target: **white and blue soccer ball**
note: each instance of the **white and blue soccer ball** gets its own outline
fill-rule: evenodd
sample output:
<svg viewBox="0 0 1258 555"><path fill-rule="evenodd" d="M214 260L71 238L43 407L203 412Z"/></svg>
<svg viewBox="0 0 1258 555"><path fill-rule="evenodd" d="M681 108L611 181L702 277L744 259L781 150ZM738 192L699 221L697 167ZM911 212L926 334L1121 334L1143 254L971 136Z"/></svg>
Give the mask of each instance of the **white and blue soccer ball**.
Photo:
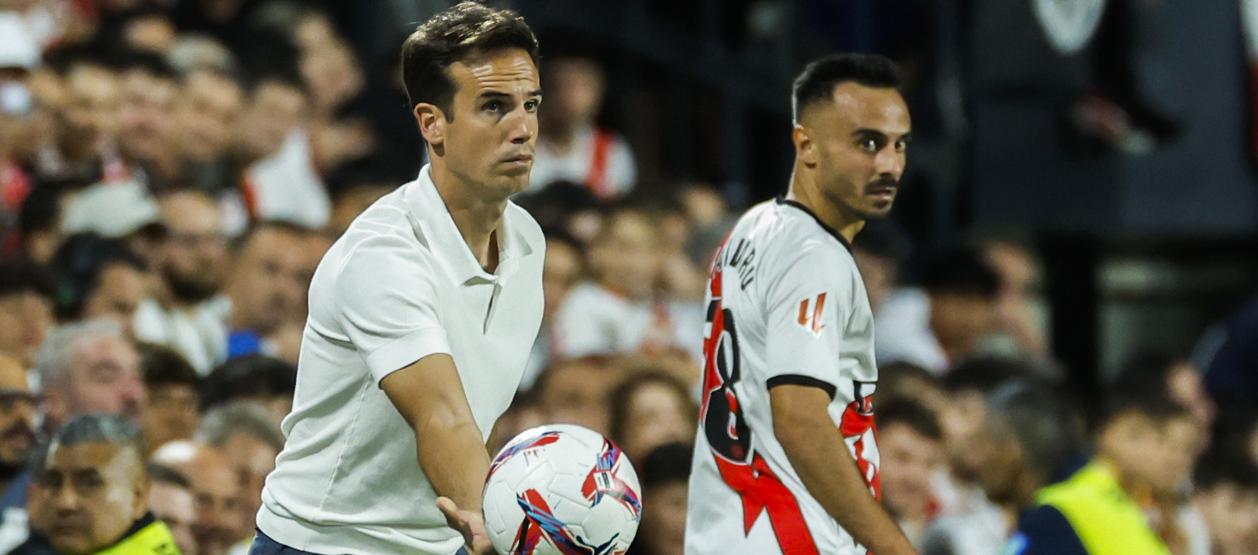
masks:
<svg viewBox="0 0 1258 555"><path fill-rule="evenodd" d="M642 513L640 485L632 464L615 444L597 432L575 425L548 425L527 430L514 438L493 458L484 490L483 507L486 528L498 553L505 555L614 555L626 553L636 533Z"/></svg>

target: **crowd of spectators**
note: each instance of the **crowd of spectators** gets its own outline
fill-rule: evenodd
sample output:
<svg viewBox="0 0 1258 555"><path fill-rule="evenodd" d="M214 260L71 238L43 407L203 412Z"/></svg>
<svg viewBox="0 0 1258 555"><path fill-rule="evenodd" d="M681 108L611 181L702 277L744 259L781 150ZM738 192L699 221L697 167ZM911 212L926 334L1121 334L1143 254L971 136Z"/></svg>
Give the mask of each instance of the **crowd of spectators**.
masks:
<svg viewBox="0 0 1258 555"><path fill-rule="evenodd" d="M409 151L413 167L400 175L380 157L394 148L389 132L351 108L365 99L400 98L398 89L369 88L356 52L327 15L303 2L102 0L98 1L0 0L0 365L0 551L80 553L147 536L160 521L183 554L214 555L246 552L263 482L284 442L280 424L291 405L311 277L322 255L358 212L417 172L422 153ZM1258 552L1258 419L1244 390L1225 400L1205 371L1182 357L1142 352L1095 396L1071 391L1051 347L1041 264L1031 242L1015 233L979 233L952 247L920 253L889 223L871 225L852 246L875 311L880 381L877 396L883 501L924 554L996 554L1009 543L1052 527L1051 503L1100 466L1112 473L1152 530L1175 554L1232 555ZM632 151L621 136L594 123L606 90L598 63L576 55L545 60L543 123L530 190L516 198L547 230L544 320L518 395L491 438L491 450L530 426L561 422L585 425L616 440L639 469L646 506L635 554L681 554L688 474L697 419L708 259L738 214L713 184L681 179L641 192ZM1237 370L1252 318L1233 323L1218 377L1253 380ZM400 99L394 120L409 121Z"/></svg>

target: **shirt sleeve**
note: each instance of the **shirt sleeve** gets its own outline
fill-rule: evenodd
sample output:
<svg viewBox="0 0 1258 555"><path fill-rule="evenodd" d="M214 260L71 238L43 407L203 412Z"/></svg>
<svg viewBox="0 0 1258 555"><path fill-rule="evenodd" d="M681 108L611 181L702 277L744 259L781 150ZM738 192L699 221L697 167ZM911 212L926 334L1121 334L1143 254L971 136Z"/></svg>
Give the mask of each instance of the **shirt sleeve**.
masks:
<svg viewBox="0 0 1258 555"><path fill-rule="evenodd" d="M766 341L767 346L766 385L770 387L787 384L817 386L833 397L841 374L840 345L842 331L850 306L850 269L846 268L843 259L842 246L828 242L809 239L775 263L765 264L765 285Z"/></svg>
<svg viewBox="0 0 1258 555"><path fill-rule="evenodd" d="M439 314L433 269L416 247L396 238L381 237L368 240L346 259L335 288L340 324L378 384L388 375L432 354L451 352Z"/></svg>

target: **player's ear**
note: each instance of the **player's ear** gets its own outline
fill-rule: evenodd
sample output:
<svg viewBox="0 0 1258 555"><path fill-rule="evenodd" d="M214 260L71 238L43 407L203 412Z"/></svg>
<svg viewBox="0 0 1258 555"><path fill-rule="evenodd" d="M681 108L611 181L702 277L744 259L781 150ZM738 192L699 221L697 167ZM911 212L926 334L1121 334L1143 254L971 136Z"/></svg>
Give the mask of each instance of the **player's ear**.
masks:
<svg viewBox="0 0 1258 555"><path fill-rule="evenodd" d="M818 156L816 151L817 146L810 136L808 131L802 124L796 123L793 127L791 134L792 140L796 150L796 156L805 166L812 167L816 165Z"/></svg>
<svg viewBox="0 0 1258 555"><path fill-rule="evenodd" d="M416 119L420 132L426 143L435 147L440 147L444 141L444 132L447 119L441 108L433 104L420 102L413 107L413 114Z"/></svg>

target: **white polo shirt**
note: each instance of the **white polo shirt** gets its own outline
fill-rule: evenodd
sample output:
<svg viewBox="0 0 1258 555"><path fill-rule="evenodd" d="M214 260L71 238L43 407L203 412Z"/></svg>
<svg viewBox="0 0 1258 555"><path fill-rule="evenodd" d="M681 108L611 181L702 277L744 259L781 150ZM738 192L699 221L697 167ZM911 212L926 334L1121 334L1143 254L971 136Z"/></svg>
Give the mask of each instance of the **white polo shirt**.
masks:
<svg viewBox="0 0 1258 555"><path fill-rule="evenodd" d="M425 167L417 179L381 199L359 216L322 259L311 284L309 314L301 348L293 411L281 424L287 440L263 491L257 526L276 541L297 549L326 554L453 553L464 544L460 535L448 527L435 505L436 493L418 465L415 434L378 385L384 377L432 353L450 353L456 365L473 414L484 439L511 402L541 322L543 306L541 280L545 242L539 226L525 210L509 202L499 231L500 261L495 274L485 272L463 240Z"/></svg>

